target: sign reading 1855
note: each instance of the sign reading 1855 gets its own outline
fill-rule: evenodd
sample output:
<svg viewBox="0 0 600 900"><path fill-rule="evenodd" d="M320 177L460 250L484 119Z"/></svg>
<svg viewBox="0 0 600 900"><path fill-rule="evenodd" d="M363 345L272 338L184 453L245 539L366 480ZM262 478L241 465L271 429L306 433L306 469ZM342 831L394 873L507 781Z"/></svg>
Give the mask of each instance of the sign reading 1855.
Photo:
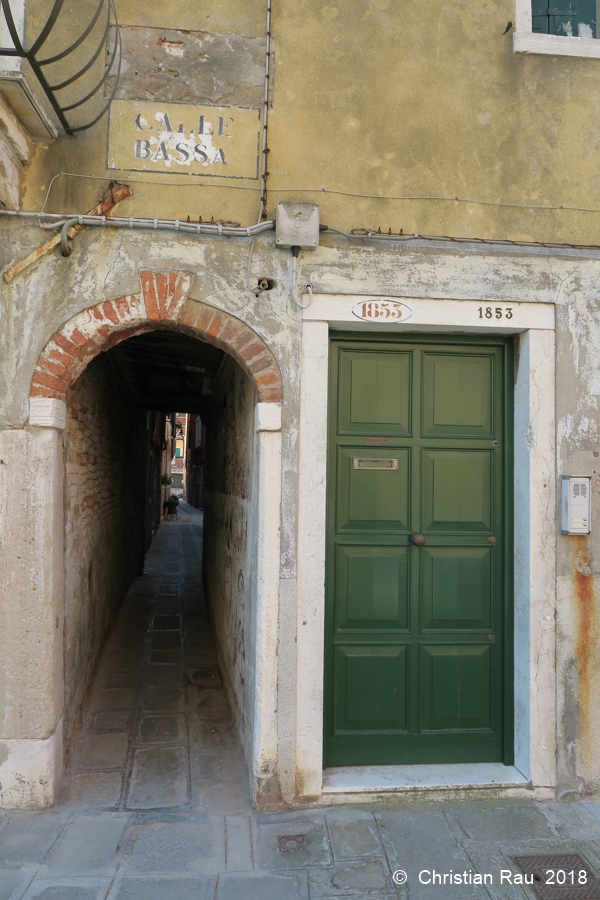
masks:
<svg viewBox="0 0 600 900"><path fill-rule="evenodd" d="M353 315L360 319L368 321L396 321L409 319L412 315L412 310L408 305L399 301L378 299L373 299L360 302L355 305L352 310Z"/></svg>
<svg viewBox="0 0 600 900"><path fill-rule="evenodd" d="M480 306L478 309L478 315L479 319L500 319L504 318L509 319L513 318L513 307L502 307Z"/></svg>

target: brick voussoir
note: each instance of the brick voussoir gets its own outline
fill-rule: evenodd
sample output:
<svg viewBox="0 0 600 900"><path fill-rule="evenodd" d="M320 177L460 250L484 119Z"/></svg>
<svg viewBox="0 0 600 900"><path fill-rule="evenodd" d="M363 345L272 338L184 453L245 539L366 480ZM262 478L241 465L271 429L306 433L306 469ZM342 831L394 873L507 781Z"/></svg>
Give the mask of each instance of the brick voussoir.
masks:
<svg viewBox="0 0 600 900"><path fill-rule="evenodd" d="M269 351L265 348L258 354L254 354L249 357L244 354L244 357L248 365L255 374L257 375L266 370L276 368L273 358Z"/></svg>
<svg viewBox="0 0 600 900"><path fill-rule="evenodd" d="M42 356L46 358L51 359L55 362L62 364L66 368L70 367L74 358L72 355L66 353L55 345L48 347Z"/></svg>
<svg viewBox="0 0 600 900"><path fill-rule="evenodd" d="M217 339L227 320L227 314L220 311L215 310L215 313L208 329L206 333Z"/></svg>
<svg viewBox="0 0 600 900"><path fill-rule="evenodd" d="M132 314L132 310L130 308L127 295L116 299L113 302L117 312L120 322L125 323L128 321Z"/></svg>
<svg viewBox="0 0 600 900"><path fill-rule="evenodd" d="M65 393L36 384L32 386L30 393L30 397L41 397L64 400L65 398Z"/></svg>
<svg viewBox="0 0 600 900"><path fill-rule="evenodd" d="M167 308L167 304L169 297L169 277L166 273L159 272L154 275L154 283L156 287L156 293L158 304L159 315L161 320L166 317Z"/></svg>
<svg viewBox="0 0 600 900"><path fill-rule="evenodd" d="M43 370L53 375L62 379L66 382L69 382L70 378L70 369L63 364L50 359L48 355L44 355L39 360L36 369Z"/></svg>
<svg viewBox="0 0 600 900"><path fill-rule="evenodd" d="M79 347L72 341L59 332L56 332L52 339L53 343L73 359L76 359L81 361L84 359L84 355Z"/></svg>
<svg viewBox="0 0 600 900"><path fill-rule="evenodd" d="M208 334L210 326L217 311L212 307L204 305L196 304L194 305L198 307L190 317L189 322L190 326L200 331L204 334ZM188 320L187 315L187 305L185 320L187 325Z"/></svg>
<svg viewBox="0 0 600 900"><path fill-rule="evenodd" d="M120 325L120 318L118 314L118 311L114 303L110 301L106 301L101 304L102 313L104 314L105 318L109 320L115 325Z"/></svg>
<svg viewBox="0 0 600 900"><path fill-rule="evenodd" d="M259 340L256 334L247 326L243 324L243 328L240 330L239 334L230 341L230 346L241 354L245 348L257 340Z"/></svg>
<svg viewBox="0 0 600 900"><path fill-rule="evenodd" d="M282 387L267 387L259 391L259 398L261 402L281 402L283 398Z"/></svg>
<svg viewBox="0 0 600 900"><path fill-rule="evenodd" d="M153 274L150 270L140 270L140 276L142 293L147 315L149 320L154 321L160 320L160 309L156 286Z"/></svg>
<svg viewBox="0 0 600 900"><path fill-rule="evenodd" d="M222 340L229 346L233 346L238 338L241 337L242 333L248 331L247 327L240 321L232 317L228 317L220 331L218 337Z"/></svg>
<svg viewBox="0 0 600 900"><path fill-rule="evenodd" d="M32 380L35 383L45 387L54 389L64 395L69 387L69 383L58 377L36 368L33 375Z"/></svg>
<svg viewBox="0 0 600 900"><path fill-rule="evenodd" d="M263 371L263 372L254 376L254 382L260 387L264 387L269 386L273 387L277 386L282 387L282 382L279 373L272 369Z"/></svg>
<svg viewBox="0 0 600 900"><path fill-rule="evenodd" d="M185 304L193 282L193 276L187 272L171 272L169 278L170 294L166 310L167 316L172 322L178 320L181 307ZM177 276L175 279L172 278L173 274Z"/></svg>

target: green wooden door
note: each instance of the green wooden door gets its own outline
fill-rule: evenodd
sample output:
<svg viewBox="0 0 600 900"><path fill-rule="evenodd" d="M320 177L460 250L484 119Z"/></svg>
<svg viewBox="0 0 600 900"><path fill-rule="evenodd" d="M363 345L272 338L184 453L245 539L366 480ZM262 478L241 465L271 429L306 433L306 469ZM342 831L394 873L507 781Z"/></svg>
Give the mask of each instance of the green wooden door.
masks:
<svg viewBox="0 0 600 900"><path fill-rule="evenodd" d="M510 347L505 341L399 338L347 335L332 340L331 356L326 639L325 762L326 766L491 761L512 762L511 695L510 513L507 486L510 480L510 392L507 385Z"/></svg>

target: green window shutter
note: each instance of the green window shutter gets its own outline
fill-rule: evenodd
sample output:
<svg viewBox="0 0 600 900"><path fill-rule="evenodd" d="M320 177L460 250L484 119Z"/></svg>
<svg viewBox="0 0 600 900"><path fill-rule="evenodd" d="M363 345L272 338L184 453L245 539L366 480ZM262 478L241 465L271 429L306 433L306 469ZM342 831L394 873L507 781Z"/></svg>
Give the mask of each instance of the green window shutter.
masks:
<svg viewBox="0 0 600 900"><path fill-rule="evenodd" d="M551 0L548 11L549 19L549 33L563 36L584 37L596 37L596 0Z"/></svg>
<svg viewBox="0 0 600 900"><path fill-rule="evenodd" d="M533 32L547 34L549 33L549 14L548 0L532 0L532 28Z"/></svg>

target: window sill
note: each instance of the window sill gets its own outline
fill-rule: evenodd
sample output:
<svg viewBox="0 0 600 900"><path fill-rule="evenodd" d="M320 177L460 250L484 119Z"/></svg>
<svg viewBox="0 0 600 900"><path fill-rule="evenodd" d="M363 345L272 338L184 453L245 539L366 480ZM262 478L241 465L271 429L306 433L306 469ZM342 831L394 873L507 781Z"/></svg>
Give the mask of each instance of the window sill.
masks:
<svg viewBox="0 0 600 900"><path fill-rule="evenodd" d="M571 37L550 35L521 31L516 31L513 35L513 52L543 55L564 56L583 58L595 58L600 59L600 39Z"/></svg>

